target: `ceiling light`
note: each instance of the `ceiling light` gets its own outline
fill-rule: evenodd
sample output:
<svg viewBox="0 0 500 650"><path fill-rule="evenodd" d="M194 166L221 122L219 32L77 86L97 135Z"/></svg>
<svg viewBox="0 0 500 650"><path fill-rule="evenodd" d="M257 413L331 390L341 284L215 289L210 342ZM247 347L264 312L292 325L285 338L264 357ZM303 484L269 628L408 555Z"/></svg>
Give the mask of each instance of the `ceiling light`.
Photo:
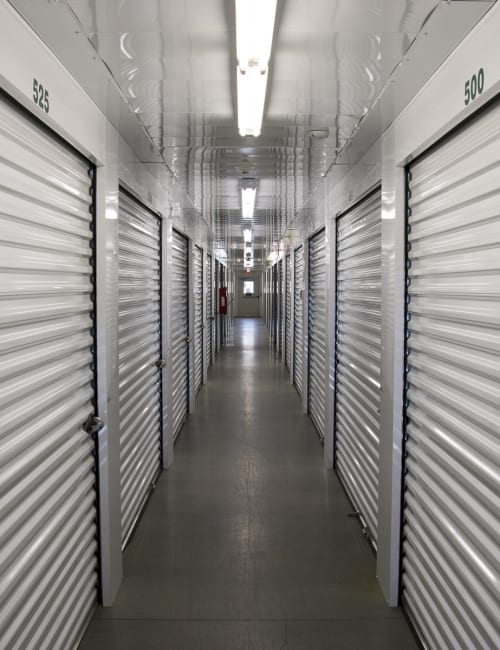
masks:
<svg viewBox="0 0 500 650"><path fill-rule="evenodd" d="M243 234L244 242L247 243L251 243L252 239L252 230L248 228L249 229L243 229Z"/></svg>
<svg viewBox="0 0 500 650"><path fill-rule="evenodd" d="M246 188L242 188L241 192L242 202L242 214L244 219L252 219L254 210L256 192L255 188L248 187Z"/></svg>
<svg viewBox="0 0 500 650"><path fill-rule="evenodd" d="M329 135L329 129L327 128L318 128L316 129L312 129L308 131L308 134L311 138L316 139L324 139L328 137Z"/></svg>
<svg viewBox="0 0 500 650"><path fill-rule="evenodd" d="M243 136L250 135L256 137L260 135L265 99L269 61L271 50L276 8L276 0L235 0L236 22L237 76L238 106L238 121L239 133Z"/></svg>

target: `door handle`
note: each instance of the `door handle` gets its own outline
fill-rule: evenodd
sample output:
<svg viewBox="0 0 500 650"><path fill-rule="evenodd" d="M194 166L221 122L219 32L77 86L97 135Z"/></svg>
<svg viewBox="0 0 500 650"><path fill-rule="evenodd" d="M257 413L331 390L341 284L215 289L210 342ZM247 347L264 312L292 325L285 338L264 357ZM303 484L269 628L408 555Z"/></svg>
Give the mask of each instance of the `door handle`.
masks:
<svg viewBox="0 0 500 650"><path fill-rule="evenodd" d="M190 336L186 336L184 339L186 343L190 343L192 339L191 338Z"/></svg>

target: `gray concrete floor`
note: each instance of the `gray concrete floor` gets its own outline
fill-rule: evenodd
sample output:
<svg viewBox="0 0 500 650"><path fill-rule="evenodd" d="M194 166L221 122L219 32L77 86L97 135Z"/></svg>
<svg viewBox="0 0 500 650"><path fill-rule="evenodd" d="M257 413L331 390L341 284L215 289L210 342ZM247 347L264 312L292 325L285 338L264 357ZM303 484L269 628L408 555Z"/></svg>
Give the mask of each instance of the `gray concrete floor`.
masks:
<svg viewBox="0 0 500 650"><path fill-rule="evenodd" d="M227 650L413 649L418 648L400 610L387 608L375 578L375 559L355 520L347 516L351 509L334 473L324 468L322 448L310 419L302 414L297 393L289 383L287 373L269 350L268 334L261 320L237 319L231 346L222 352L198 396L195 413L190 416L175 447L175 463L164 472L136 532L125 553L125 576L114 607L98 609L80 646L80 650Z"/></svg>

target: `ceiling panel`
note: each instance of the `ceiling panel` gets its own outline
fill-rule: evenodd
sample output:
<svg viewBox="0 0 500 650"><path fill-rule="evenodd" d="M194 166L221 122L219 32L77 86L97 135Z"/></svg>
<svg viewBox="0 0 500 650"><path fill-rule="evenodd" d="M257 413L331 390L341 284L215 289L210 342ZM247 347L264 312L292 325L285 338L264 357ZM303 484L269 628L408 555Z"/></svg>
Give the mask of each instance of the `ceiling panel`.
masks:
<svg viewBox="0 0 500 650"><path fill-rule="evenodd" d="M241 138L237 130L235 85L236 68L233 0L72 0L29 2L25 0L11 0L12 4L48 30L47 12L64 9L92 44L118 84L130 108L157 150L146 162L159 165L158 153L229 252L241 253L240 189L242 180L251 175L258 187L254 222L256 256L265 257L264 244L268 249L300 210L371 107L440 0L279 0L262 135L258 138ZM326 137L320 140L311 139L310 130L324 129Z"/></svg>

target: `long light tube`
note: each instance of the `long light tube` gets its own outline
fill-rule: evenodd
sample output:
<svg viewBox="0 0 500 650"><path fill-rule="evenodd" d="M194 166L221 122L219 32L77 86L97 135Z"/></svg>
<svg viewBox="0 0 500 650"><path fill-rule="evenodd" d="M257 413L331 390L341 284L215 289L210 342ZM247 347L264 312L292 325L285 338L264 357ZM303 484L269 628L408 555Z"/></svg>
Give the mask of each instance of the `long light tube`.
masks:
<svg viewBox="0 0 500 650"><path fill-rule="evenodd" d="M252 219L253 217L256 193L256 188L246 187L248 188L242 188L241 192L242 208L242 215L244 219Z"/></svg>
<svg viewBox="0 0 500 650"><path fill-rule="evenodd" d="M244 242L247 243L251 243L252 239L252 230L248 228L244 229L243 230L243 234Z"/></svg>
<svg viewBox="0 0 500 650"><path fill-rule="evenodd" d="M260 135L266 92L269 60L271 51L277 0L235 0L236 24L237 73L238 111L238 122L239 132L241 136L251 135L256 137Z"/></svg>

